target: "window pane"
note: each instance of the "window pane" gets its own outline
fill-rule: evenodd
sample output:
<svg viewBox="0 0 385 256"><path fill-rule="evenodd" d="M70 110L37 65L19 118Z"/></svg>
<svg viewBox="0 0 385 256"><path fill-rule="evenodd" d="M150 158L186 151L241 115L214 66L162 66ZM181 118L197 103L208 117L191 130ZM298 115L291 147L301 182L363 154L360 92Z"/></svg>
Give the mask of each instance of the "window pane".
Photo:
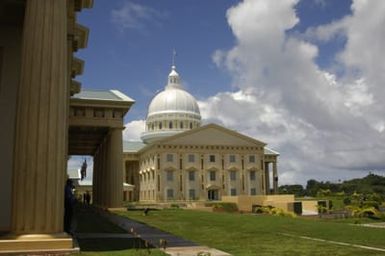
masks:
<svg viewBox="0 0 385 256"><path fill-rule="evenodd" d="M255 163L255 156L254 155L250 155L249 158L249 162L251 163Z"/></svg>
<svg viewBox="0 0 385 256"><path fill-rule="evenodd" d="M230 179L232 180L236 180L236 171L230 171Z"/></svg>
<svg viewBox="0 0 385 256"><path fill-rule="evenodd" d="M209 160L211 162L215 162L215 155L210 155Z"/></svg>
<svg viewBox="0 0 385 256"><path fill-rule="evenodd" d="M173 199L174 195L173 197L173 189L167 189L167 199Z"/></svg>
<svg viewBox="0 0 385 256"><path fill-rule="evenodd" d="M168 171L167 174L167 181L172 181L173 179L173 172L172 171Z"/></svg>
<svg viewBox="0 0 385 256"><path fill-rule="evenodd" d="M189 154L188 157L188 161L191 162L195 162L195 155L191 154Z"/></svg>
<svg viewBox="0 0 385 256"><path fill-rule="evenodd" d="M256 195L256 188L251 188L250 193L250 195Z"/></svg>
<svg viewBox="0 0 385 256"><path fill-rule="evenodd" d="M216 180L216 176L215 178L216 175L216 172L214 171L210 171L210 181L215 181Z"/></svg>
<svg viewBox="0 0 385 256"><path fill-rule="evenodd" d="M173 162L173 155L171 154L167 154L167 162Z"/></svg>
<svg viewBox="0 0 385 256"><path fill-rule="evenodd" d="M195 198L195 190L194 189L190 189L189 192L189 198L190 200L194 200Z"/></svg>
<svg viewBox="0 0 385 256"><path fill-rule="evenodd" d="M195 179L195 172L193 171L189 171L189 181L194 181Z"/></svg>
<svg viewBox="0 0 385 256"><path fill-rule="evenodd" d="M256 179L256 175L255 171L251 171L250 174L250 180L255 180Z"/></svg>
<svg viewBox="0 0 385 256"><path fill-rule="evenodd" d="M235 155L230 155L229 160L231 163L237 162L236 161Z"/></svg>
<svg viewBox="0 0 385 256"><path fill-rule="evenodd" d="M235 196L236 194L236 190L237 189L233 188L231 190L231 196Z"/></svg>

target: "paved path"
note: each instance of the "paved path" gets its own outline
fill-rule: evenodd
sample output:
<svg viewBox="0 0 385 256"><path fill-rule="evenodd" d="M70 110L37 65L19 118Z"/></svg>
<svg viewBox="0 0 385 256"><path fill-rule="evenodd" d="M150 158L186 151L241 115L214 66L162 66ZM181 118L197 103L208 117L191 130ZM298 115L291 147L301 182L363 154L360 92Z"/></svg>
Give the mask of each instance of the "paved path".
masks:
<svg viewBox="0 0 385 256"><path fill-rule="evenodd" d="M328 243L345 246L351 247L355 247L357 248L370 250L377 251L385 252L385 248L381 248L368 246L355 244L342 242L335 241L317 238L306 236L295 235L286 233L279 233L279 234L290 237L299 238L307 240L309 240L321 242Z"/></svg>
<svg viewBox="0 0 385 256"><path fill-rule="evenodd" d="M163 251L172 256L196 256L200 252L208 252L210 256L231 256L228 253L212 248L205 246L198 245L197 243L184 239L150 226L113 214L105 212L102 212L103 216L107 218L114 223L130 233L131 234L144 240L148 242L153 246L158 248L162 248L161 240L167 240L167 245L165 250L162 249Z"/></svg>
<svg viewBox="0 0 385 256"><path fill-rule="evenodd" d="M358 225L366 227L379 228L385 228L385 222L382 222L378 223L374 223L358 224L352 224L354 225Z"/></svg>

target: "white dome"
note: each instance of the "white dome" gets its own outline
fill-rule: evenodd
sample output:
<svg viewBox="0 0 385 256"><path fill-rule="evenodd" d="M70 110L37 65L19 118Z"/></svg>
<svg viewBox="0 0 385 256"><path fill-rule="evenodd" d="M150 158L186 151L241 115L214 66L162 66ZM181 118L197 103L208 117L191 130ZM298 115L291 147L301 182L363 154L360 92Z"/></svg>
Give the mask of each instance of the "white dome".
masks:
<svg viewBox="0 0 385 256"><path fill-rule="evenodd" d="M168 77L168 83L165 88L165 90L157 94L152 100L149 106L146 124L146 130L141 137L144 142L149 143L171 135L195 128L200 126L201 119L199 107L194 97L182 88L180 81L179 75L176 71L174 66L172 66L172 70Z"/></svg>
<svg viewBox="0 0 385 256"><path fill-rule="evenodd" d="M192 114L200 116L200 111L197 103L194 97L190 94L182 89L176 88L168 88L161 92L154 97L149 106L148 113L148 117L158 114L163 113L183 113Z"/></svg>

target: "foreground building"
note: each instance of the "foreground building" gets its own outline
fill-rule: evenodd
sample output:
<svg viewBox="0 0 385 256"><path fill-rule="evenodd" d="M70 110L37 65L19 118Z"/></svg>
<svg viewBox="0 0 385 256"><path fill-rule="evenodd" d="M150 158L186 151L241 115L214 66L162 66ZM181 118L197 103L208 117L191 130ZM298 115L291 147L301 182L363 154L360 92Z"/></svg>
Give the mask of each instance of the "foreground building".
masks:
<svg viewBox="0 0 385 256"><path fill-rule="evenodd" d="M125 182L135 185L134 191L127 197L131 200L154 202L196 200L221 200L222 196L257 195L263 195L277 193L278 184L277 160L279 153L267 148L265 143L216 124L201 125L201 117L198 105L194 97L181 87L179 75L173 65L166 88L154 97L149 106L145 130L141 135L142 142L124 142Z"/></svg>
<svg viewBox="0 0 385 256"><path fill-rule="evenodd" d="M73 56L74 52L87 46L88 36L88 29L76 22L76 13L86 8L92 8L93 0L1 0L0 5L0 109L2 115L0 139L0 253L5 254L17 253L22 254L42 252L51 253L58 252L63 253L73 251L73 238L63 231L64 199L64 188L67 176L66 170L68 155L92 155L95 161L94 201L96 205L106 208L121 206L123 198L122 133L124 116L134 101L117 91L100 92L86 91L80 92L80 83L74 80L76 76L82 74L84 62Z"/></svg>

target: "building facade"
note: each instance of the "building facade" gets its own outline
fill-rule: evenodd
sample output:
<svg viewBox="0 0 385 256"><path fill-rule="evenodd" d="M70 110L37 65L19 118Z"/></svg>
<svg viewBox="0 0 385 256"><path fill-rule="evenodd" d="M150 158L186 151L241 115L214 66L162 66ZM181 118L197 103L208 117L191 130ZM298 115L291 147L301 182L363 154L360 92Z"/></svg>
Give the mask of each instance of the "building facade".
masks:
<svg viewBox="0 0 385 256"><path fill-rule="evenodd" d="M49 254L67 254L76 250L71 236L63 231L64 204L64 188L67 177L67 161L69 155L90 155L94 157L94 204L104 208L121 207L123 197L122 134L124 116L134 101L117 91L99 92L81 92L81 84L74 79L83 72L84 61L73 56L75 52L87 46L89 29L77 22L77 13L93 6L93 0L1 0L0 5L0 109L2 115L0 139L0 200L2 204L0 211L0 254L8 255L15 254L25 255L34 250L41 250Z"/></svg>
<svg viewBox="0 0 385 256"><path fill-rule="evenodd" d="M183 89L179 75L173 65L166 88L156 95L152 100L149 106L145 129L141 137L144 142L124 142L124 151L125 182L136 185L131 199L147 202L184 201L197 200L220 200L222 196L253 195L262 195L276 193L278 186L277 157L278 153L266 147L266 143L244 135L216 124L201 125L201 117L198 104L193 96Z"/></svg>

